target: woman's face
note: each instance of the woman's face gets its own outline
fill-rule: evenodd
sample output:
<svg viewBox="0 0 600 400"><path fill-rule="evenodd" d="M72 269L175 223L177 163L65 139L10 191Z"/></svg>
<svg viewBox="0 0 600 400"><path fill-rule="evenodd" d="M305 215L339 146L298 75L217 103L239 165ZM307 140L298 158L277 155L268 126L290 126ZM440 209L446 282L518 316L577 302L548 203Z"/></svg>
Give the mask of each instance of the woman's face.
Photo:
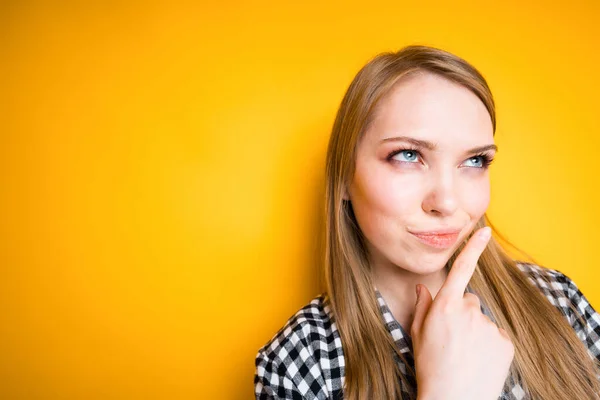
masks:
<svg viewBox="0 0 600 400"><path fill-rule="evenodd" d="M492 121L482 101L468 89L434 74L422 73L400 81L378 105L371 124L358 145L355 174L345 197L350 199L359 225L366 239L371 263L388 265L392 264L413 273L426 274L440 270L485 212L489 204L490 188L486 157L493 158L495 151ZM414 235L420 233L450 229L458 231L456 235Z"/></svg>

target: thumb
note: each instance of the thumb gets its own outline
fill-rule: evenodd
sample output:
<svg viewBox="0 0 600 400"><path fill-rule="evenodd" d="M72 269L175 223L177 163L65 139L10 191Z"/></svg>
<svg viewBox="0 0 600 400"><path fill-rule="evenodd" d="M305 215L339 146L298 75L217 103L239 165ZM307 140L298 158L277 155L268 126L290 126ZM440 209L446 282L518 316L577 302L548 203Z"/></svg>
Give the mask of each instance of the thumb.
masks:
<svg viewBox="0 0 600 400"><path fill-rule="evenodd" d="M415 313L413 321L411 328L411 336L417 336L420 332L425 318L432 302L432 297L429 291L425 285L418 284L416 285L417 295L417 299L415 307Z"/></svg>

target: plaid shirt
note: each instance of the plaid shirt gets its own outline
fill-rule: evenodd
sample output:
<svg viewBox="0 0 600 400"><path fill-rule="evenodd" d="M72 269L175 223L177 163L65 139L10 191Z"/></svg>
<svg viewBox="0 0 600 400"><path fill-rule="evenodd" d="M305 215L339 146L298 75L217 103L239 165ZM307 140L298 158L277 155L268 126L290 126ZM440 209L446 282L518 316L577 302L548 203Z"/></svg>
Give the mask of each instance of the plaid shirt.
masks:
<svg viewBox="0 0 600 400"><path fill-rule="evenodd" d="M293 315L281 329L258 352L255 362L256 367L254 380L256 400L281 399L343 399L342 390L344 382L344 368L345 364L341 340L335 324L332 320L331 308L325 295L321 294ZM518 263L520 270L527 274L529 280L538 287L554 306L563 313L582 341L587 347L591 357L600 359L600 317L573 281L561 272L529 263ZM384 321L397 346L414 369L411 338L395 319L380 293L376 290L377 298ZM508 377L498 400L521 400L530 398L521 385ZM416 382L408 377L411 387L407 387L401 380L403 396L415 392ZM567 304L573 304L586 322L583 326ZM401 372L406 374L405 364L397 358ZM482 312L494 320L487 308L482 303ZM543 279L542 275L549 279L550 285ZM467 292L472 292L468 286Z"/></svg>

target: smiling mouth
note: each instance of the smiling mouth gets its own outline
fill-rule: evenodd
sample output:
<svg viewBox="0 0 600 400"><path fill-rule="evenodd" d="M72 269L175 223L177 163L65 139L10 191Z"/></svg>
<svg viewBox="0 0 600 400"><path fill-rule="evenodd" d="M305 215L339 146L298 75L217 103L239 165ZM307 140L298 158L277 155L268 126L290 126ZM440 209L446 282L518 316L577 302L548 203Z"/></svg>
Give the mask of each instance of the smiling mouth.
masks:
<svg viewBox="0 0 600 400"><path fill-rule="evenodd" d="M431 247L439 249L444 249L452 247L456 242L460 233L458 232L454 233L448 234L422 234L410 233L414 236L421 242Z"/></svg>

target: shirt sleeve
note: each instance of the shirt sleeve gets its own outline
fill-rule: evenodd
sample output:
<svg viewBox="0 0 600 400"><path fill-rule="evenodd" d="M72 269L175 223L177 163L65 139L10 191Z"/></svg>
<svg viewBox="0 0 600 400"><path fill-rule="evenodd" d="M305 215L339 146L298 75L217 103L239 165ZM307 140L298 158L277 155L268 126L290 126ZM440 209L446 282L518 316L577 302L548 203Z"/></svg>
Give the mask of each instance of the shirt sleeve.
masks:
<svg viewBox="0 0 600 400"><path fill-rule="evenodd" d="M329 398L327 389L319 365L305 348L298 351L290 348L291 352L283 351L286 356L283 360L279 355L271 354L267 355L262 351L258 352L255 362L256 367L254 380L256 400L324 400Z"/></svg>
<svg viewBox="0 0 600 400"><path fill-rule="evenodd" d="M340 340L337 336L330 318L328 306L323 295L319 295L293 315L286 323L256 354L254 383L256 400L334 400L340 397L344 364Z"/></svg>
<svg viewBox="0 0 600 400"><path fill-rule="evenodd" d="M600 361L600 316L587 299L575 283L568 276L561 274L564 278L567 288L567 294L573 308L569 310L568 318L571 324L579 337L587 346L588 350L593 357Z"/></svg>
<svg viewBox="0 0 600 400"><path fill-rule="evenodd" d="M282 368L279 362L269 358L260 350L256 357L255 362L256 367L254 380L256 400L269 400L292 399L302 399L302 397L294 386L293 382L288 377L284 367Z"/></svg>

